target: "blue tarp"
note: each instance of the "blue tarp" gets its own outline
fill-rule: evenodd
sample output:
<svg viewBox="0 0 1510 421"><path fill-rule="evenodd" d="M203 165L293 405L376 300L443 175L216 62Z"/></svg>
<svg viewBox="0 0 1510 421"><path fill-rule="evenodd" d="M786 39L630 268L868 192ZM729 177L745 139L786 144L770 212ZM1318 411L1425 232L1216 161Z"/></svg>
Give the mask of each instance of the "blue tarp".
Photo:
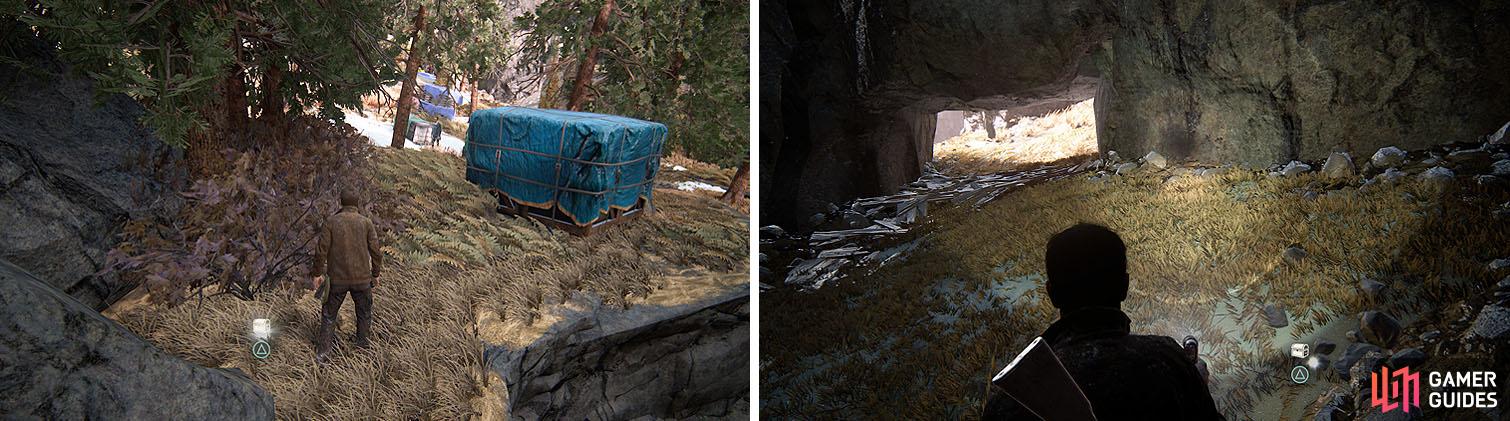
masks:
<svg viewBox="0 0 1510 421"><path fill-rule="evenodd" d="M515 107L500 107L472 113L462 154L467 163L467 179L483 188L497 191L516 202L539 209L562 212L568 221L579 226L590 226L606 218L611 209L628 210L643 199L647 205L651 199L654 178L659 167L660 154L668 133L666 125L626 117L588 113Z"/></svg>
<svg viewBox="0 0 1510 421"><path fill-rule="evenodd" d="M433 103L446 103L441 100L449 95L451 104L462 105L466 104L468 100L466 93L451 90L447 96L448 89L446 86L427 84L422 84L421 88L427 97L427 100Z"/></svg>
<svg viewBox="0 0 1510 421"><path fill-rule="evenodd" d="M455 117L455 109L451 107L440 106L423 100L419 101L420 110L429 113L441 116L447 119L451 119Z"/></svg>

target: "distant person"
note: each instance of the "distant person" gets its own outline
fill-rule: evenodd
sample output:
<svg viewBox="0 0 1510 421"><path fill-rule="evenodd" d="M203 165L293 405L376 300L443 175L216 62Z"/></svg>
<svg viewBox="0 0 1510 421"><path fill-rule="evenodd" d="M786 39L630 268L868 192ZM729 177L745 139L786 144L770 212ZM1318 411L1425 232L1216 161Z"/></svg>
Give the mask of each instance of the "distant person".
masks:
<svg viewBox="0 0 1510 421"><path fill-rule="evenodd" d="M327 360L334 341L334 330L338 330L340 309L349 291L356 308L356 346L366 348L369 344L372 301L371 289L378 286L382 256L375 227L371 220L358 212L359 200L354 192L344 191L340 194L341 210L326 220L320 232L314 260L312 284L317 290L328 276L330 284L321 309L321 322L317 339L317 362L322 363Z"/></svg>
<svg viewBox="0 0 1510 421"><path fill-rule="evenodd" d="M1060 318L1041 335L1085 394L1099 420L1147 419L1194 420L1222 419L1203 379L1183 347L1167 336L1130 335L1130 320L1119 308L1129 289L1125 245L1117 234L1104 226L1082 223L1056 234L1048 243L1045 260L1047 275L1046 290L1053 305L1060 310ZM1035 415L997 387L992 387L983 419L1038 419Z"/></svg>

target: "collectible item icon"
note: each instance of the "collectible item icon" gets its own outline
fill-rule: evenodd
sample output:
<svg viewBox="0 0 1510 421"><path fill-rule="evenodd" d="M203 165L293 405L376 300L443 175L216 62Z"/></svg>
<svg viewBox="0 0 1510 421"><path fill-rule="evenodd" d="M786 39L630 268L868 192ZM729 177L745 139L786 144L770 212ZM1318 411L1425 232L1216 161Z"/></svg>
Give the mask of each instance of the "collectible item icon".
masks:
<svg viewBox="0 0 1510 421"><path fill-rule="evenodd" d="M256 340L252 346L252 352L253 356L259 359L264 359L270 355L270 344L267 342L271 335L271 325L269 319L254 319L252 322L252 335Z"/></svg>
<svg viewBox="0 0 1510 421"><path fill-rule="evenodd" d="M270 354L270 345L266 341L258 339L252 346L252 352L253 356L259 359L266 359Z"/></svg>
<svg viewBox="0 0 1510 421"><path fill-rule="evenodd" d="M1300 343L1292 343L1290 350L1292 357L1305 359L1309 356L1309 348L1308 344Z"/></svg>

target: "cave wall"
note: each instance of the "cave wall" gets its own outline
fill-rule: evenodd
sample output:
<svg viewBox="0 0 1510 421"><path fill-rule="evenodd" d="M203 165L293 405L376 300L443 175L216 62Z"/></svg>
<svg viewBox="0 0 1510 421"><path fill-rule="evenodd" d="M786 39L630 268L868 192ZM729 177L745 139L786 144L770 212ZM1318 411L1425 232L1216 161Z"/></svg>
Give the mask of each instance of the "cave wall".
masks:
<svg viewBox="0 0 1510 421"><path fill-rule="evenodd" d="M766 0L761 2L761 177L763 221L797 228L829 203L892 192L915 177L931 156L932 133L918 117L947 109L1010 109L1065 89L1077 73L1099 75L1096 108L1100 148L1135 157L1154 149L1177 161L1266 165L1296 159L1319 159L1335 148L1365 153L1386 145L1415 148L1441 143L1477 140L1510 118L1510 8L1496 1L1293 1L1259 0L1006 1L1002 2L894 0L817 2Z"/></svg>
<svg viewBox="0 0 1510 421"><path fill-rule="evenodd" d="M1105 50L1107 64L1095 104L1100 148L1135 157L1154 149L1170 159L1263 166L1295 159L1318 160L1336 148L1366 154L1384 146L1418 149L1441 143L1474 141L1510 120L1510 9L1502 2L1476 1L1167 1L1143 0L1121 2L1115 11L1118 24Z"/></svg>

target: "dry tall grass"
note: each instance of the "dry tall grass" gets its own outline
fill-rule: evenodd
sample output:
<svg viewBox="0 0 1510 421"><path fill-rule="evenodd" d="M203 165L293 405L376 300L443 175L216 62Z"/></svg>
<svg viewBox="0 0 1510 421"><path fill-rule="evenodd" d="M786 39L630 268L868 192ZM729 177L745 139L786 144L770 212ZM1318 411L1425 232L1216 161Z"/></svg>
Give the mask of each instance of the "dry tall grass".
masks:
<svg viewBox="0 0 1510 421"><path fill-rule="evenodd" d="M1070 158L1092 155L1098 152L1094 121L1093 100L1086 100L1069 107L1040 116L1027 116L1014 120L1007 128L997 130L998 139L988 139L984 129L959 135L934 145L935 164L945 173L972 174L1013 171Z"/></svg>
<svg viewBox="0 0 1510 421"><path fill-rule="evenodd" d="M712 199L673 190L656 190L657 213L587 238L572 237L529 220L497 215L492 200L464 179L460 157L424 150L379 150L373 175L383 191L374 211L401 226L382 238L388 263L381 285L375 289L372 348L365 350L343 347L325 367L314 365L312 339L318 326L318 302L308 291L290 287L249 302L223 296L170 308L148 307L123 308L111 313L124 325L166 351L207 367L238 367L274 395L279 419L462 419L482 416L499 403L483 401L488 375L482 370L479 319L530 324L574 291L589 291L616 305L631 305L688 272L745 273L748 218ZM277 328L271 357L259 361L250 355L250 319L269 317ZM354 331L353 304L343 305L340 341L348 344Z"/></svg>
<svg viewBox="0 0 1510 421"><path fill-rule="evenodd" d="M1301 199L1299 191L1337 189L1340 185L1311 175L1281 179L1237 170L1221 176L1170 175L1161 171L1095 181L1083 176L1042 184L1005 196L975 212L967 208L942 208L917 230L925 245L906 260L810 293L780 290L762 294L761 415L847 418L881 414L920 419L978 417L988 377L1058 316L1043 293L1043 248L1051 234L1080 221L1102 223L1118 231L1129 246L1129 270L1133 283L1124 306L1135 332L1179 337L1198 335L1213 375L1213 392L1220 408L1236 419L1248 418L1280 380L1280 361L1290 340L1308 340L1323 326L1350 323L1363 308L1381 307L1406 317L1471 294L1480 294L1494 282L1484 265L1510 241L1510 228L1490 217L1490 209L1510 199L1510 192L1463 183L1443 191L1416 181L1362 192L1349 186L1314 200ZM1356 287L1365 276L1391 283L1400 298L1384 303L1370 303ZM1277 331L1264 323L1260 307L1272 303L1287 307L1292 326ZM1285 262L1282 251L1293 244L1310 253L1298 262ZM1419 276L1419 285L1401 279Z"/></svg>

